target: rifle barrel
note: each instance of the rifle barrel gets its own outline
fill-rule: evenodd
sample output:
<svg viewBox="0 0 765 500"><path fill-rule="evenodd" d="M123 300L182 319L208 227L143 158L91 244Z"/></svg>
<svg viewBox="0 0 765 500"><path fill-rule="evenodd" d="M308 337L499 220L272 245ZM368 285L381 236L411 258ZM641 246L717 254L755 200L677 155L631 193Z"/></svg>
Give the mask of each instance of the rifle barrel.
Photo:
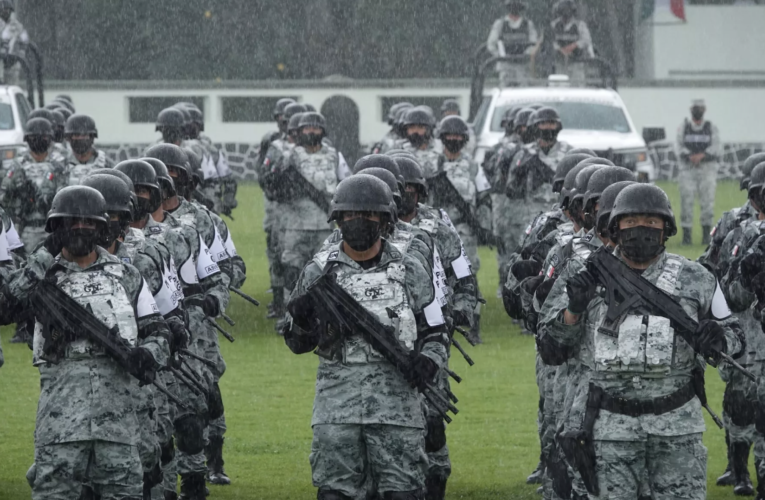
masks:
<svg viewBox="0 0 765 500"><path fill-rule="evenodd" d="M747 369L742 366L726 353L720 352L719 354L721 358L738 370L753 381L757 382L757 376Z"/></svg>
<svg viewBox="0 0 765 500"><path fill-rule="evenodd" d="M207 365L212 368L217 368L217 365L213 362L190 351L186 349L181 349L179 352L183 354L199 361Z"/></svg>
<svg viewBox="0 0 765 500"><path fill-rule="evenodd" d="M473 366L475 364L473 360L472 359L462 347L458 341L456 339L452 338L451 340L452 344L462 355L466 361L469 365L469 366Z"/></svg>
<svg viewBox="0 0 765 500"><path fill-rule="evenodd" d="M238 295L256 306L260 306L260 302L238 289L234 287L230 287L229 289Z"/></svg>
<svg viewBox="0 0 765 500"><path fill-rule="evenodd" d="M709 406L706 402L702 406L705 408L715 423L718 427L718 428L723 429L724 425L720 418L719 418Z"/></svg>
<svg viewBox="0 0 765 500"><path fill-rule="evenodd" d="M171 393L163 386L155 380L151 384L155 387L177 406L186 410L191 411L191 409L184 403L173 394Z"/></svg>
<svg viewBox="0 0 765 500"><path fill-rule="evenodd" d="M183 374L175 368L169 366L169 369L173 374L177 380L185 385L190 389L196 394L201 396L203 393L201 389L197 385L191 381Z"/></svg>
<svg viewBox="0 0 765 500"><path fill-rule="evenodd" d="M461 377L454 372L448 368L445 367L444 369L446 373L458 383L461 383L462 379Z"/></svg>
<svg viewBox="0 0 765 500"><path fill-rule="evenodd" d="M236 324L234 321L234 320L224 313L221 313L221 317L231 326L235 326Z"/></svg>
<svg viewBox="0 0 765 500"><path fill-rule="evenodd" d="M207 318L205 319L213 326L228 340L233 343L235 339L232 335L217 324L213 319Z"/></svg>
<svg viewBox="0 0 765 500"><path fill-rule="evenodd" d="M476 344L471 340L469 335L467 331L466 331L460 327L455 325L454 328L457 331L462 334L465 339L472 345L470 346L475 346Z"/></svg>

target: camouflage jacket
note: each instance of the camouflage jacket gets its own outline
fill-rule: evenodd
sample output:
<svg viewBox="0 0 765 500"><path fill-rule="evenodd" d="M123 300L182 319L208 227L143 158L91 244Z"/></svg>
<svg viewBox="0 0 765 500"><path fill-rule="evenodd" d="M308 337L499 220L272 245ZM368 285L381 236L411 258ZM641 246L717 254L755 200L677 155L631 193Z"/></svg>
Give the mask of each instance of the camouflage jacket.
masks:
<svg viewBox="0 0 765 500"><path fill-rule="evenodd" d="M641 400L665 396L676 392L690 384L692 370L699 364L692 346L674 332L666 318L655 316L627 316L619 327L618 338L598 332L607 309L600 288L576 324L566 325L563 321L563 314L569 302L565 289L567 279L581 268L581 262L573 258L553 287L542 309L540 321L545 326L545 333L561 345L578 348L583 366L589 362L589 375L579 387L573 403L581 411L572 411L570 416L579 421L569 422L569 428L578 428L581 424L582 408L586 407L587 386L590 381L612 395L617 395L629 400ZM697 320L715 319L723 326L728 353L736 357L740 356L744 347L743 337L736 320L732 317L714 276L700 265L683 257L664 252L641 276L676 298L690 316ZM699 401L696 397L678 409L659 415L649 414L633 417L601 410L594 431L594 439L624 440L633 441L646 434L673 436L704 432L704 422ZM646 328L653 334L646 338ZM613 253L620 256L618 246Z"/></svg>
<svg viewBox="0 0 765 500"><path fill-rule="evenodd" d="M72 155L69 160L66 171L66 185L78 185L92 170L102 168L113 168L116 164L108 157L104 151L94 149L94 154L87 162L81 163Z"/></svg>
<svg viewBox="0 0 765 500"><path fill-rule="evenodd" d="M42 340L42 326L38 323L35 328L34 361L39 367L41 378L41 390L37 413L35 444L41 446L58 443L99 440L134 445L139 434L136 416L134 393L136 382L125 370L86 339L81 338L68 342L65 355L58 364L50 364L40 360ZM27 268L14 272L12 278L7 284L7 295L25 302L29 299L37 282L49 276L69 295L82 304L91 305L95 316L109 326L118 326L120 336L132 345L139 345L149 351L160 366L165 366L168 358L168 332L164 319L160 315L146 283L136 268L119 260L97 246L97 260L85 269L58 256L54 258L42 247L29 257Z"/></svg>
<svg viewBox="0 0 765 500"><path fill-rule="evenodd" d="M402 139L396 143L396 148L400 148L412 153L416 157L418 162L422 169L425 178L427 179L435 175L438 171L438 166L439 158L443 151L443 147L440 141L436 139L431 139L426 149L415 148L408 140Z"/></svg>
<svg viewBox="0 0 765 500"><path fill-rule="evenodd" d="M493 188L494 192L504 195L508 172L514 156L523 145L520 138L516 133L510 136L505 135L502 139L487 152L483 164L484 170Z"/></svg>
<svg viewBox="0 0 765 500"><path fill-rule="evenodd" d="M743 206L724 212L717 224L711 233L711 239L710 244L702 255L698 258L698 262L703 265L715 274L720 281L727 271L730 259L723 253L721 253L721 248L728 234L741 224L742 222L754 217L756 218L757 213L748 200Z"/></svg>
<svg viewBox="0 0 765 500"><path fill-rule="evenodd" d="M380 261L375 267L365 270L343 252L339 244L317 255L304 269L292 293L292 299L305 293L307 288L331 265L330 271L337 275L340 284L383 323L390 324L391 320L385 310L392 309L398 315L397 339L407 350L417 349L441 367L447 363L446 336L440 309L430 307L430 317L426 311L435 301L435 291L427 270L412 255L403 255L391 245L384 242ZM351 333L342 340L342 357L330 359L321 358L318 370L312 424L380 424L424 428L424 419L419 395L396 368L386 360L359 335ZM296 325L292 325L293 330L285 335L288 346L294 338ZM366 293L370 287L383 291L383 295Z"/></svg>
<svg viewBox="0 0 765 500"><path fill-rule="evenodd" d="M491 215L490 185L482 168L468 156L462 154L455 160L449 160L440 155L437 167L437 173L445 172L448 180L465 202L469 204L474 214L484 229L491 229L492 220ZM456 200L450 199L448 195L432 188L430 194L433 205L445 210L455 226L465 225L466 221L458 209ZM474 229L470 228L468 234L472 234Z"/></svg>
<svg viewBox="0 0 765 500"><path fill-rule="evenodd" d="M558 140L546 154L535 142L526 145L514 155L505 188L506 194L513 199L521 199L532 203L553 205L558 195L552 191L552 182L559 162L567 152L571 150L573 146Z"/></svg>
<svg viewBox="0 0 765 500"><path fill-rule="evenodd" d="M3 206L7 208L13 217L22 222L27 224L33 221L38 224L44 224L54 196L65 184L64 167L59 163L52 161L37 162L29 155L23 155L15 166L10 169L3 184Z"/></svg>
<svg viewBox="0 0 765 500"><path fill-rule="evenodd" d="M339 158L336 149L323 145L321 149L315 153L308 153L304 147L295 145L284 166L291 166L307 181L330 201L335 192L338 183L337 172ZM280 205L280 219L284 229L313 231L330 230L327 220L328 214L314 202L306 196L301 196L296 199Z"/></svg>

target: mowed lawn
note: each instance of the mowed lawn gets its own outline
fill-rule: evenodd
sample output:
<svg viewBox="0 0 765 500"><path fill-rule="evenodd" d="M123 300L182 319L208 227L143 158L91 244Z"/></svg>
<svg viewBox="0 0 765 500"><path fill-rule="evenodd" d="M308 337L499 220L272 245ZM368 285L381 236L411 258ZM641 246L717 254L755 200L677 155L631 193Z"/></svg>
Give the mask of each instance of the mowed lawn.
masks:
<svg viewBox="0 0 765 500"><path fill-rule="evenodd" d="M249 277L243 289L264 303L259 309L233 295L228 313L237 323L235 327L220 323L237 337L233 345L221 337L221 344L228 369L221 382L229 428L225 448L226 469L234 483L227 487L211 487L211 498L240 499L315 499L308 460L311 441L310 424L317 357L313 354L293 355L273 329L273 323L265 318L269 284L262 226L262 197L257 185L242 185L239 190L239 208L234 212L235 221L227 221L234 235L237 248L247 263ZM537 463L539 452L536 421L538 394L534 377L534 342L511 323L496 295L497 282L496 259L490 248L481 250L480 284L488 302L483 313L483 345L468 349L476 364L470 368L455 351L451 367L465 379L453 389L459 398L460 411L447 431L454 469L446 498L470 500L536 498L536 486L525 485L525 479ZM30 489L23 477L33 459L33 439L36 405L39 392L37 370L31 366L31 353L25 345L9 344L13 329L6 327L1 332L6 364L0 369L0 500L30 499ZM724 433L707 418L705 441L709 449L709 499L733 498L732 489L714 487L714 481L725 467ZM738 182L718 185L715 215L744 202L745 194L738 191ZM723 386L715 370L710 369L706 378L711 406L720 413ZM692 247L680 248L678 236L670 240L669 248L695 259L703 250L698 221ZM662 184L669 194L674 207L679 210L679 195L675 184Z"/></svg>

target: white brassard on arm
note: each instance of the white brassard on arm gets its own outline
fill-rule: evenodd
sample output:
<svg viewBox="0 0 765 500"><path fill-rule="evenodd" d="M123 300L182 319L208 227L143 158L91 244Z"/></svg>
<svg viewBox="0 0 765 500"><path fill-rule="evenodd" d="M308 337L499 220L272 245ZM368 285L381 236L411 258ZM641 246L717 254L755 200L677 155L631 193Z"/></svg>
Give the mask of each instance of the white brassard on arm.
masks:
<svg viewBox="0 0 765 500"><path fill-rule="evenodd" d="M451 263L452 267L455 273L456 278L459 279L472 275L472 266L468 258L463 243L460 237L461 255ZM459 234L447 213L443 209L439 209L442 220L447 223L452 230L457 234L459 239Z"/></svg>
<svg viewBox="0 0 765 500"><path fill-rule="evenodd" d="M474 180L478 194L491 189L491 185L488 180L485 173L484 169L480 166Z"/></svg>
<svg viewBox="0 0 765 500"><path fill-rule="evenodd" d="M219 156L217 166L217 172L219 177L228 177L232 175L232 171L230 168L225 151L222 148L219 152Z"/></svg>
<svg viewBox="0 0 765 500"><path fill-rule="evenodd" d="M14 250L20 248L24 246L23 242L21 241L18 233L12 220L11 224L6 234L10 250Z"/></svg>
<svg viewBox="0 0 765 500"><path fill-rule="evenodd" d="M336 175L338 180L341 181L350 176L352 172L349 166L342 153L338 151L338 163Z"/></svg>
<svg viewBox="0 0 765 500"><path fill-rule="evenodd" d="M141 290L139 294L136 306L136 319L160 313L159 309L151 292L146 282L142 279L142 283Z"/></svg>
<svg viewBox="0 0 765 500"><path fill-rule="evenodd" d="M229 258L229 255L226 250L224 243L220 234L215 225L213 225L214 229L214 238L212 246L210 248L212 258L216 263L225 260Z"/></svg>
<svg viewBox="0 0 765 500"><path fill-rule="evenodd" d="M711 305L710 310L712 318L716 320L724 320L731 316L731 311L729 307L719 284L719 282L716 282L716 286Z"/></svg>
<svg viewBox="0 0 765 500"><path fill-rule="evenodd" d="M196 269L199 279L204 279L216 273L220 272L220 268L213 259L210 251L200 234L199 239L200 249Z"/></svg>
<svg viewBox="0 0 765 500"><path fill-rule="evenodd" d="M0 226L2 226L2 230L0 233L0 262L12 261L12 257L10 253L10 247L6 231L4 226L0 222Z"/></svg>
<svg viewBox="0 0 765 500"><path fill-rule="evenodd" d="M238 255L233 241L231 231L229 230L226 240L224 243L224 245L229 257L234 257Z"/></svg>

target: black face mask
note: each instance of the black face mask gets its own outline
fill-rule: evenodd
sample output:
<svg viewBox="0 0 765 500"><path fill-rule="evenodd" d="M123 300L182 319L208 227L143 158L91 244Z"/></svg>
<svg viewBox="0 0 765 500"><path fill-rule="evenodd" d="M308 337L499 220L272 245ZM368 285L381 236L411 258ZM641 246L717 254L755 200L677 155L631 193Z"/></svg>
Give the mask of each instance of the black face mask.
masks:
<svg viewBox="0 0 765 500"><path fill-rule="evenodd" d="M407 140L411 143L413 147L418 148L425 144L429 142L429 138L424 135L414 133L407 135Z"/></svg>
<svg viewBox="0 0 765 500"><path fill-rule="evenodd" d="M659 255L665 250L663 235L663 229L659 228L652 228L644 226L636 226L628 229L620 229L618 233L619 246L624 256L637 263L644 263L650 261Z"/></svg>
<svg viewBox="0 0 765 500"><path fill-rule="evenodd" d="M370 249L377 241L381 236L381 227L380 222L373 221L363 217L356 218L338 223L342 233L343 241L350 246L353 250L361 252Z"/></svg>
<svg viewBox="0 0 765 500"><path fill-rule="evenodd" d="M124 237L125 225L122 221L109 221L107 227L107 231L103 235L103 247L106 248L110 247L114 242L121 237Z"/></svg>
<svg viewBox="0 0 765 500"><path fill-rule="evenodd" d="M162 132L162 138L165 143L177 143L182 141L184 135L183 131L179 129L172 128L170 129L164 129Z"/></svg>
<svg viewBox="0 0 765 500"><path fill-rule="evenodd" d="M144 198L139 196L137 199L135 218L137 220L144 220L146 216L154 212L158 208L155 203L153 203L151 199Z"/></svg>
<svg viewBox="0 0 765 500"><path fill-rule="evenodd" d="M581 227L584 227L584 223L582 219L582 209L581 200L573 200L569 202L568 210L571 220Z"/></svg>
<svg viewBox="0 0 765 500"><path fill-rule="evenodd" d="M61 230L61 239L64 247L73 257L83 257L88 255L95 250L99 237L99 231L95 229L89 229L79 228L77 229L71 229Z"/></svg>
<svg viewBox="0 0 765 500"><path fill-rule="evenodd" d="M27 142L30 150L36 154L41 154L47 152L50 146L51 142L50 138L46 136L30 136Z"/></svg>
<svg viewBox="0 0 765 500"><path fill-rule="evenodd" d="M417 206L417 202L418 194L414 192L405 191L402 200L401 207L399 211L399 215L405 216L413 213Z"/></svg>
<svg viewBox="0 0 765 500"><path fill-rule="evenodd" d="M456 140L450 139L443 139L442 142L446 150L453 154L457 153L465 146L465 141L461 139Z"/></svg>
<svg viewBox="0 0 765 500"><path fill-rule="evenodd" d="M692 108L691 111L691 115L694 121L700 121L703 119L705 110L701 108Z"/></svg>
<svg viewBox="0 0 765 500"><path fill-rule="evenodd" d="M318 146L322 143L323 135L321 134L306 134L300 133L298 136L299 145L303 146L314 147Z"/></svg>
<svg viewBox="0 0 765 500"><path fill-rule="evenodd" d="M558 129L549 130L551 129L538 129L537 138L538 138L547 142L555 142L559 133Z"/></svg>
<svg viewBox="0 0 765 500"><path fill-rule="evenodd" d="M79 155L83 155L89 151L92 147L93 143L93 138L87 139L71 139L70 142L71 147L74 153Z"/></svg>

